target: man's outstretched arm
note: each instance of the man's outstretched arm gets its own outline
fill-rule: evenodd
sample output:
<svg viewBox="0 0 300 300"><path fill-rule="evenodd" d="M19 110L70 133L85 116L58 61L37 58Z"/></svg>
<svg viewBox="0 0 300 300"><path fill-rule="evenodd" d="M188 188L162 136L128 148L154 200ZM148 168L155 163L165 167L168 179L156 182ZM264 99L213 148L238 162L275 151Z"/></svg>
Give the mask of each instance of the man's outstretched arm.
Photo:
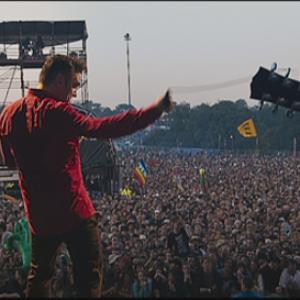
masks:
<svg viewBox="0 0 300 300"><path fill-rule="evenodd" d="M69 105L63 104L56 117L61 120L62 128L72 135L99 138L105 139L110 138L116 138L131 134L137 131L145 128L151 124L161 116L163 112L170 112L176 104L172 99L168 90L165 95L157 99L153 104L146 108L138 110L134 109L123 112L113 116L99 118L89 117L82 114Z"/></svg>

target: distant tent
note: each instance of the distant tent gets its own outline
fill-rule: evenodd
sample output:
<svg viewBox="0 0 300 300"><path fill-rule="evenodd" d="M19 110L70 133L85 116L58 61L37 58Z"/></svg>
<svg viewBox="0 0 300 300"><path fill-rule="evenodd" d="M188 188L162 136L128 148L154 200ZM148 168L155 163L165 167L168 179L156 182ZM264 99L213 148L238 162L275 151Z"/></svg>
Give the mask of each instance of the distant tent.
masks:
<svg viewBox="0 0 300 300"><path fill-rule="evenodd" d="M119 191L119 167L116 161L116 149L111 139L103 140L91 139L87 139L83 138L80 144L80 153L82 165L82 169L86 182L87 186L91 188L107 194L112 194ZM94 114L82 106L78 105L72 105L81 112L87 115L96 116Z"/></svg>
<svg viewBox="0 0 300 300"><path fill-rule="evenodd" d="M80 152L82 164L82 169L84 173L89 172L89 170L99 167L108 166L112 166L115 164L114 157L115 154L111 151L114 151L112 142L109 140L94 140L82 139L80 146Z"/></svg>
<svg viewBox="0 0 300 300"><path fill-rule="evenodd" d="M94 140L82 139L80 146L80 152L82 164L82 169L86 184L88 189L91 190L112 195L113 193L118 192L120 188L119 179L119 167L116 162L116 155L114 146L111 140Z"/></svg>

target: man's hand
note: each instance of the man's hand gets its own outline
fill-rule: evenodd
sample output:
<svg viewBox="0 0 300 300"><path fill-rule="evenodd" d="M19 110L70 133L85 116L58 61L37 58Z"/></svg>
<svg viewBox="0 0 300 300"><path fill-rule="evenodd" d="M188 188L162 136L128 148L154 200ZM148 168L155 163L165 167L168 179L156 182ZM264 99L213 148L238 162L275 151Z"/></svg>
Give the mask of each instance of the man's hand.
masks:
<svg viewBox="0 0 300 300"><path fill-rule="evenodd" d="M161 107L163 111L168 113L176 106L176 102L173 101L172 98L170 90L167 90L167 91L164 96L160 97L157 101L157 105Z"/></svg>

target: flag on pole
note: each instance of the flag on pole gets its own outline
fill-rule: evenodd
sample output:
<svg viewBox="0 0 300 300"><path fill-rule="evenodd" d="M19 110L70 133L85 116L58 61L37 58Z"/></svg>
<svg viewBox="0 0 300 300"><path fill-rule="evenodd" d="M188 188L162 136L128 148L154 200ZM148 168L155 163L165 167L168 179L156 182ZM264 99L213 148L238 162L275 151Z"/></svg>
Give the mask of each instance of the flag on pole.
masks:
<svg viewBox="0 0 300 300"><path fill-rule="evenodd" d="M148 175L149 171L147 167L146 166L145 162L142 160L140 160L139 165L139 167L145 176L146 177Z"/></svg>
<svg viewBox="0 0 300 300"><path fill-rule="evenodd" d="M200 168L199 170L200 178L200 182L201 188L206 194L208 191L208 185L207 185L205 173L206 173L204 168Z"/></svg>
<svg viewBox="0 0 300 300"><path fill-rule="evenodd" d="M257 133L255 125L252 119L250 118L239 125L237 129L242 136L248 138L257 137Z"/></svg>
<svg viewBox="0 0 300 300"><path fill-rule="evenodd" d="M134 178L138 181L141 186L144 186L146 181L146 176L147 178L148 172L149 172L147 167L146 166L145 162L142 159L138 164L134 170Z"/></svg>
<svg viewBox="0 0 300 300"><path fill-rule="evenodd" d="M121 194L122 196L131 197L133 193L131 189L129 187L125 187L125 188L121 190Z"/></svg>

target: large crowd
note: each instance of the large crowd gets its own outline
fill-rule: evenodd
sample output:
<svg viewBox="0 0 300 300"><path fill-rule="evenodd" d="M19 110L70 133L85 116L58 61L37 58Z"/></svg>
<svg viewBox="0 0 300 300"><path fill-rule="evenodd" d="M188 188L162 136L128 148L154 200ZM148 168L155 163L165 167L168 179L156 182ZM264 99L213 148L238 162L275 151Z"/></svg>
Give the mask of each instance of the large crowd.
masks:
<svg viewBox="0 0 300 300"><path fill-rule="evenodd" d="M118 158L122 168L121 186L130 188L134 194L127 196L117 192L113 195L100 195L95 191L90 191L97 213L98 224L101 229L102 269L102 295L107 298L114 297L239 297L243 296L258 297L296 297L300 295L300 158L291 156L273 155L241 155L225 154L211 155L204 153L194 155L157 151L148 151L144 150L122 151ZM16 222L24 216L22 203L16 204L6 200L0 200L0 294L23 297L26 275L22 270L22 260L18 250L8 250L3 247L7 233L12 231ZM52 280L49 285L49 297L75 297L72 274L72 262L64 243L58 252ZM149 170L144 187L139 186L132 175L135 167L142 158ZM199 168L205 169L206 191L200 182Z"/></svg>

